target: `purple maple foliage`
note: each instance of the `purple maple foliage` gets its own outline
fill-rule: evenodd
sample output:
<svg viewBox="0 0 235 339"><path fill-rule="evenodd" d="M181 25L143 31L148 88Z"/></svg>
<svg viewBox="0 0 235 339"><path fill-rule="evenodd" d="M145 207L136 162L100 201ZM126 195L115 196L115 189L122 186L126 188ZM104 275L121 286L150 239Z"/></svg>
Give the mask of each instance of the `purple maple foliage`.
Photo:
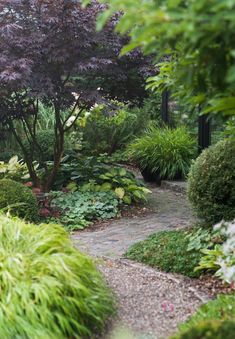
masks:
<svg viewBox="0 0 235 339"><path fill-rule="evenodd" d="M40 146L37 141L37 120L40 115L39 106L39 100L53 107L55 118L54 167L47 173L43 188L46 191L50 190L59 168L64 148L64 136L68 128L66 123L75 110L81 112L84 108L88 108L100 99L101 95L118 96L122 98L140 96L140 93L133 94L137 82L142 93L143 79L152 72L152 67L149 61L137 50L122 58L119 57L120 50L127 40L114 32L115 25L118 19L117 13L101 32L95 30L97 14L102 11L104 6L93 0L88 7L83 8L80 1L72 0L0 0L0 123L7 127L14 136L21 148L32 180L35 186L42 187L41 183L33 166L34 150L40 151ZM16 121L21 122L25 136L33 146L30 152L24 147L24 143L15 126ZM64 109L68 111L68 116L63 121L61 113ZM133 82L129 73L135 74ZM102 87L102 91L97 91L98 86ZM73 93L78 93L75 97Z"/></svg>

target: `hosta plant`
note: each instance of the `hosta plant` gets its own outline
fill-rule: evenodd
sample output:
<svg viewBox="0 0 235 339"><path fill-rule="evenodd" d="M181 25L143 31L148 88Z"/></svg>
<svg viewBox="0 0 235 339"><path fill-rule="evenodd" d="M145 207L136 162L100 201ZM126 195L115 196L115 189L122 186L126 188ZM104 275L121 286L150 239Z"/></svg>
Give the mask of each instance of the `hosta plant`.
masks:
<svg viewBox="0 0 235 339"><path fill-rule="evenodd" d="M16 181L20 181L29 179L29 176L27 167L25 163L21 160L19 160L18 156L13 156L7 163L0 161L0 179L7 178L7 179L11 179Z"/></svg>
<svg viewBox="0 0 235 339"><path fill-rule="evenodd" d="M91 180L86 184L81 187L83 191L89 190L94 191L102 191L106 192L113 191L117 197L120 201L126 204L130 204L134 202L138 202L146 199L147 195L152 192L145 187L139 180L137 180L132 172L128 171L124 168L118 167L111 167L105 173L98 176L95 180Z"/></svg>
<svg viewBox="0 0 235 339"><path fill-rule="evenodd" d="M129 152L130 156L138 165L145 174L147 171L156 176L156 178L163 179L174 179L186 177L190 167L191 162L195 155L195 140L192 138L184 127L180 127L173 129L167 127L161 128L151 124L146 133L132 142L129 147Z"/></svg>
<svg viewBox="0 0 235 339"><path fill-rule="evenodd" d="M17 219L11 219L1 214L0 219L0 253L1 263L0 286L1 292L0 315L0 338L90 338L101 330L107 318L112 312L112 298L95 266L90 259L75 249L63 228L57 225L38 225L27 224Z"/></svg>

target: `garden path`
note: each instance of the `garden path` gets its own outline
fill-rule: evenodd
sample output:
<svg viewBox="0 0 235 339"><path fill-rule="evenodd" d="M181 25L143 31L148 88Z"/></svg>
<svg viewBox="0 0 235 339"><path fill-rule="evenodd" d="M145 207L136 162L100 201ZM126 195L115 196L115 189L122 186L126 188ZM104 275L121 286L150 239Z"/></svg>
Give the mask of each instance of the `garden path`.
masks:
<svg viewBox="0 0 235 339"><path fill-rule="evenodd" d="M121 219L112 221L103 228L95 230L76 233L72 237L75 246L99 259L97 263L108 283L115 293L118 301L118 315L107 338L124 339L136 338L140 339L152 339L167 338L176 331L178 324L182 322L197 309L200 304L208 300L209 296L198 289L190 279L178 275L160 272L140 264L129 261L122 257L125 252L132 244L144 239L149 235L164 230L170 230L187 227L194 221L184 194L165 189L153 187L151 197L146 205L152 209L147 215ZM125 331L117 334L123 327Z"/></svg>

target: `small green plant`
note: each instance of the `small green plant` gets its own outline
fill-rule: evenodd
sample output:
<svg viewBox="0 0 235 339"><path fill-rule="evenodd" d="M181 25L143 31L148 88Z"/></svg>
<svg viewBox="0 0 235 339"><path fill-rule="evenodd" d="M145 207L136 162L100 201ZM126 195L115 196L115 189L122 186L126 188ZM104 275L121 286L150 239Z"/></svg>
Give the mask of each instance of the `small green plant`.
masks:
<svg viewBox="0 0 235 339"><path fill-rule="evenodd" d="M201 322L194 326L193 326L186 331L177 336L173 336L172 339L221 339L225 338L228 339L232 339L234 338L235 328L235 321L230 320L222 321L214 320L210 320L212 321L207 321Z"/></svg>
<svg viewBox="0 0 235 339"><path fill-rule="evenodd" d="M146 127L148 117L143 115L141 111L133 111L123 104L116 101L112 101L107 105L96 105L89 114L86 119L86 123L82 126L80 128L83 133L84 149L85 153L89 155L98 155L104 153L112 154L118 150L123 149L125 146L132 138Z"/></svg>
<svg viewBox="0 0 235 339"><path fill-rule="evenodd" d="M203 152L194 163L191 168L188 181L188 197L196 214L201 218L211 225L220 221L223 219L230 220L235 217L235 175L234 177L235 169L235 142L228 139L220 142L204 151Z"/></svg>
<svg viewBox="0 0 235 339"><path fill-rule="evenodd" d="M216 299L212 300L207 303L202 305L197 311L188 321L181 325L180 324L179 333L173 337L174 339L181 338L180 335L185 332L196 326L200 323L204 321L218 320L220 321L233 320L234 322L235 316L235 294L229 295L218 295ZM221 338L227 338L226 336ZM199 338L204 338L203 336Z"/></svg>
<svg viewBox="0 0 235 339"><path fill-rule="evenodd" d="M195 141L189 134L184 127L179 127L175 129L171 129L167 127L161 128L151 124L146 133L132 142L129 147L129 153L131 158L137 163L141 170L146 171L147 169L150 173L155 174L161 179L170 179L186 177L191 164L191 162L195 155Z"/></svg>
<svg viewBox="0 0 235 339"><path fill-rule="evenodd" d="M37 225L27 224L17 219L12 219L0 214L0 231L1 235L0 242L1 268L0 282L1 296L0 310L1 314L0 321L0 338L90 338L101 331L107 319L113 313L113 306L112 297L101 276L90 259L74 248L66 232L60 225Z"/></svg>
<svg viewBox="0 0 235 339"><path fill-rule="evenodd" d="M216 245L213 247L215 248L209 249L206 248L201 250L201 252L203 255L201 259L200 260L199 264L195 269L195 271L203 270L207 270L213 272L217 272L220 268L221 267L219 264L219 259L223 257L222 245Z"/></svg>
<svg viewBox="0 0 235 339"><path fill-rule="evenodd" d="M4 179L3 178L7 179L11 179L16 181L20 181L24 180L29 179L29 176L27 167L22 160L20 162L18 156L13 156L7 163L1 162L0 163L0 179Z"/></svg>
<svg viewBox="0 0 235 339"><path fill-rule="evenodd" d="M10 179L2 179L0 182L0 210L4 208L4 211L9 211L12 215L20 217L30 221L38 221L38 206L37 201L35 196L30 189L22 184L17 182Z"/></svg>
<svg viewBox="0 0 235 339"><path fill-rule="evenodd" d="M198 265L202 255L199 251L192 251L188 252L189 239L187 235L192 234L193 230L191 231L180 230L178 231L163 231L156 234L152 235L144 241L138 243L131 247L126 254L126 257L133 260L147 264L153 267L156 267L166 272L174 272L183 274L190 277L196 277L200 276L199 271L195 272L194 268Z"/></svg>
<svg viewBox="0 0 235 339"><path fill-rule="evenodd" d="M68 193L58 192L51 192L52 200L52 207L60 209L62 213L60 221L71 230L82 229L90 224L92 221L108 219L116 217L118 214L118 201L116 197L113 193L109 192L84 192L79 191L75 192Z"/></svg>
<svg viewBox="0 0 235 339"><path fill-rule="evenodd" d="M83 185L81 189L84 191L90 190L93 191L104 191L106 192L113 191L121 202L129 205L133 202L138 202L146 199L147 194L152 192L145 187L144 187L142 183L136 179L133 173L123 168L119 167L110 167L108 171L103 174L99 175L95 180L90 180L89 183Z"/></svg>

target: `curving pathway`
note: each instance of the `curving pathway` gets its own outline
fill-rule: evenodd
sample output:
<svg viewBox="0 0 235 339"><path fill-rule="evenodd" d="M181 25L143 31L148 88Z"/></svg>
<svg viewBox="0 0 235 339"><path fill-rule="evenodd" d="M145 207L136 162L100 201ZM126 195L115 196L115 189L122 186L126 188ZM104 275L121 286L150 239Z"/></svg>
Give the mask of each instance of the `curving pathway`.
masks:
<svg viewBox="0 0 235 339"><path fill-rule="evenodd" d="M167 338L176 331L178 324L186 320L198 307L202 303L208 300L209 296L194 288L195 284L189 279L178 275L160 272L140 264L127 260L121 257L129 247L138 241L145 239L148 235L161 231L187 227L194 222L191 212L184 195L170 190L155 187L147 204L152 211L143 217L125 218L112 221L104 228L93 231L84 231L72 235L73 242L79 249L99 259L97 263L108 283L115 293L118 303L118 311L117 318L111 327L110 333L104 338L125 339L135 338L142 339L154 339Z"/></svg>

